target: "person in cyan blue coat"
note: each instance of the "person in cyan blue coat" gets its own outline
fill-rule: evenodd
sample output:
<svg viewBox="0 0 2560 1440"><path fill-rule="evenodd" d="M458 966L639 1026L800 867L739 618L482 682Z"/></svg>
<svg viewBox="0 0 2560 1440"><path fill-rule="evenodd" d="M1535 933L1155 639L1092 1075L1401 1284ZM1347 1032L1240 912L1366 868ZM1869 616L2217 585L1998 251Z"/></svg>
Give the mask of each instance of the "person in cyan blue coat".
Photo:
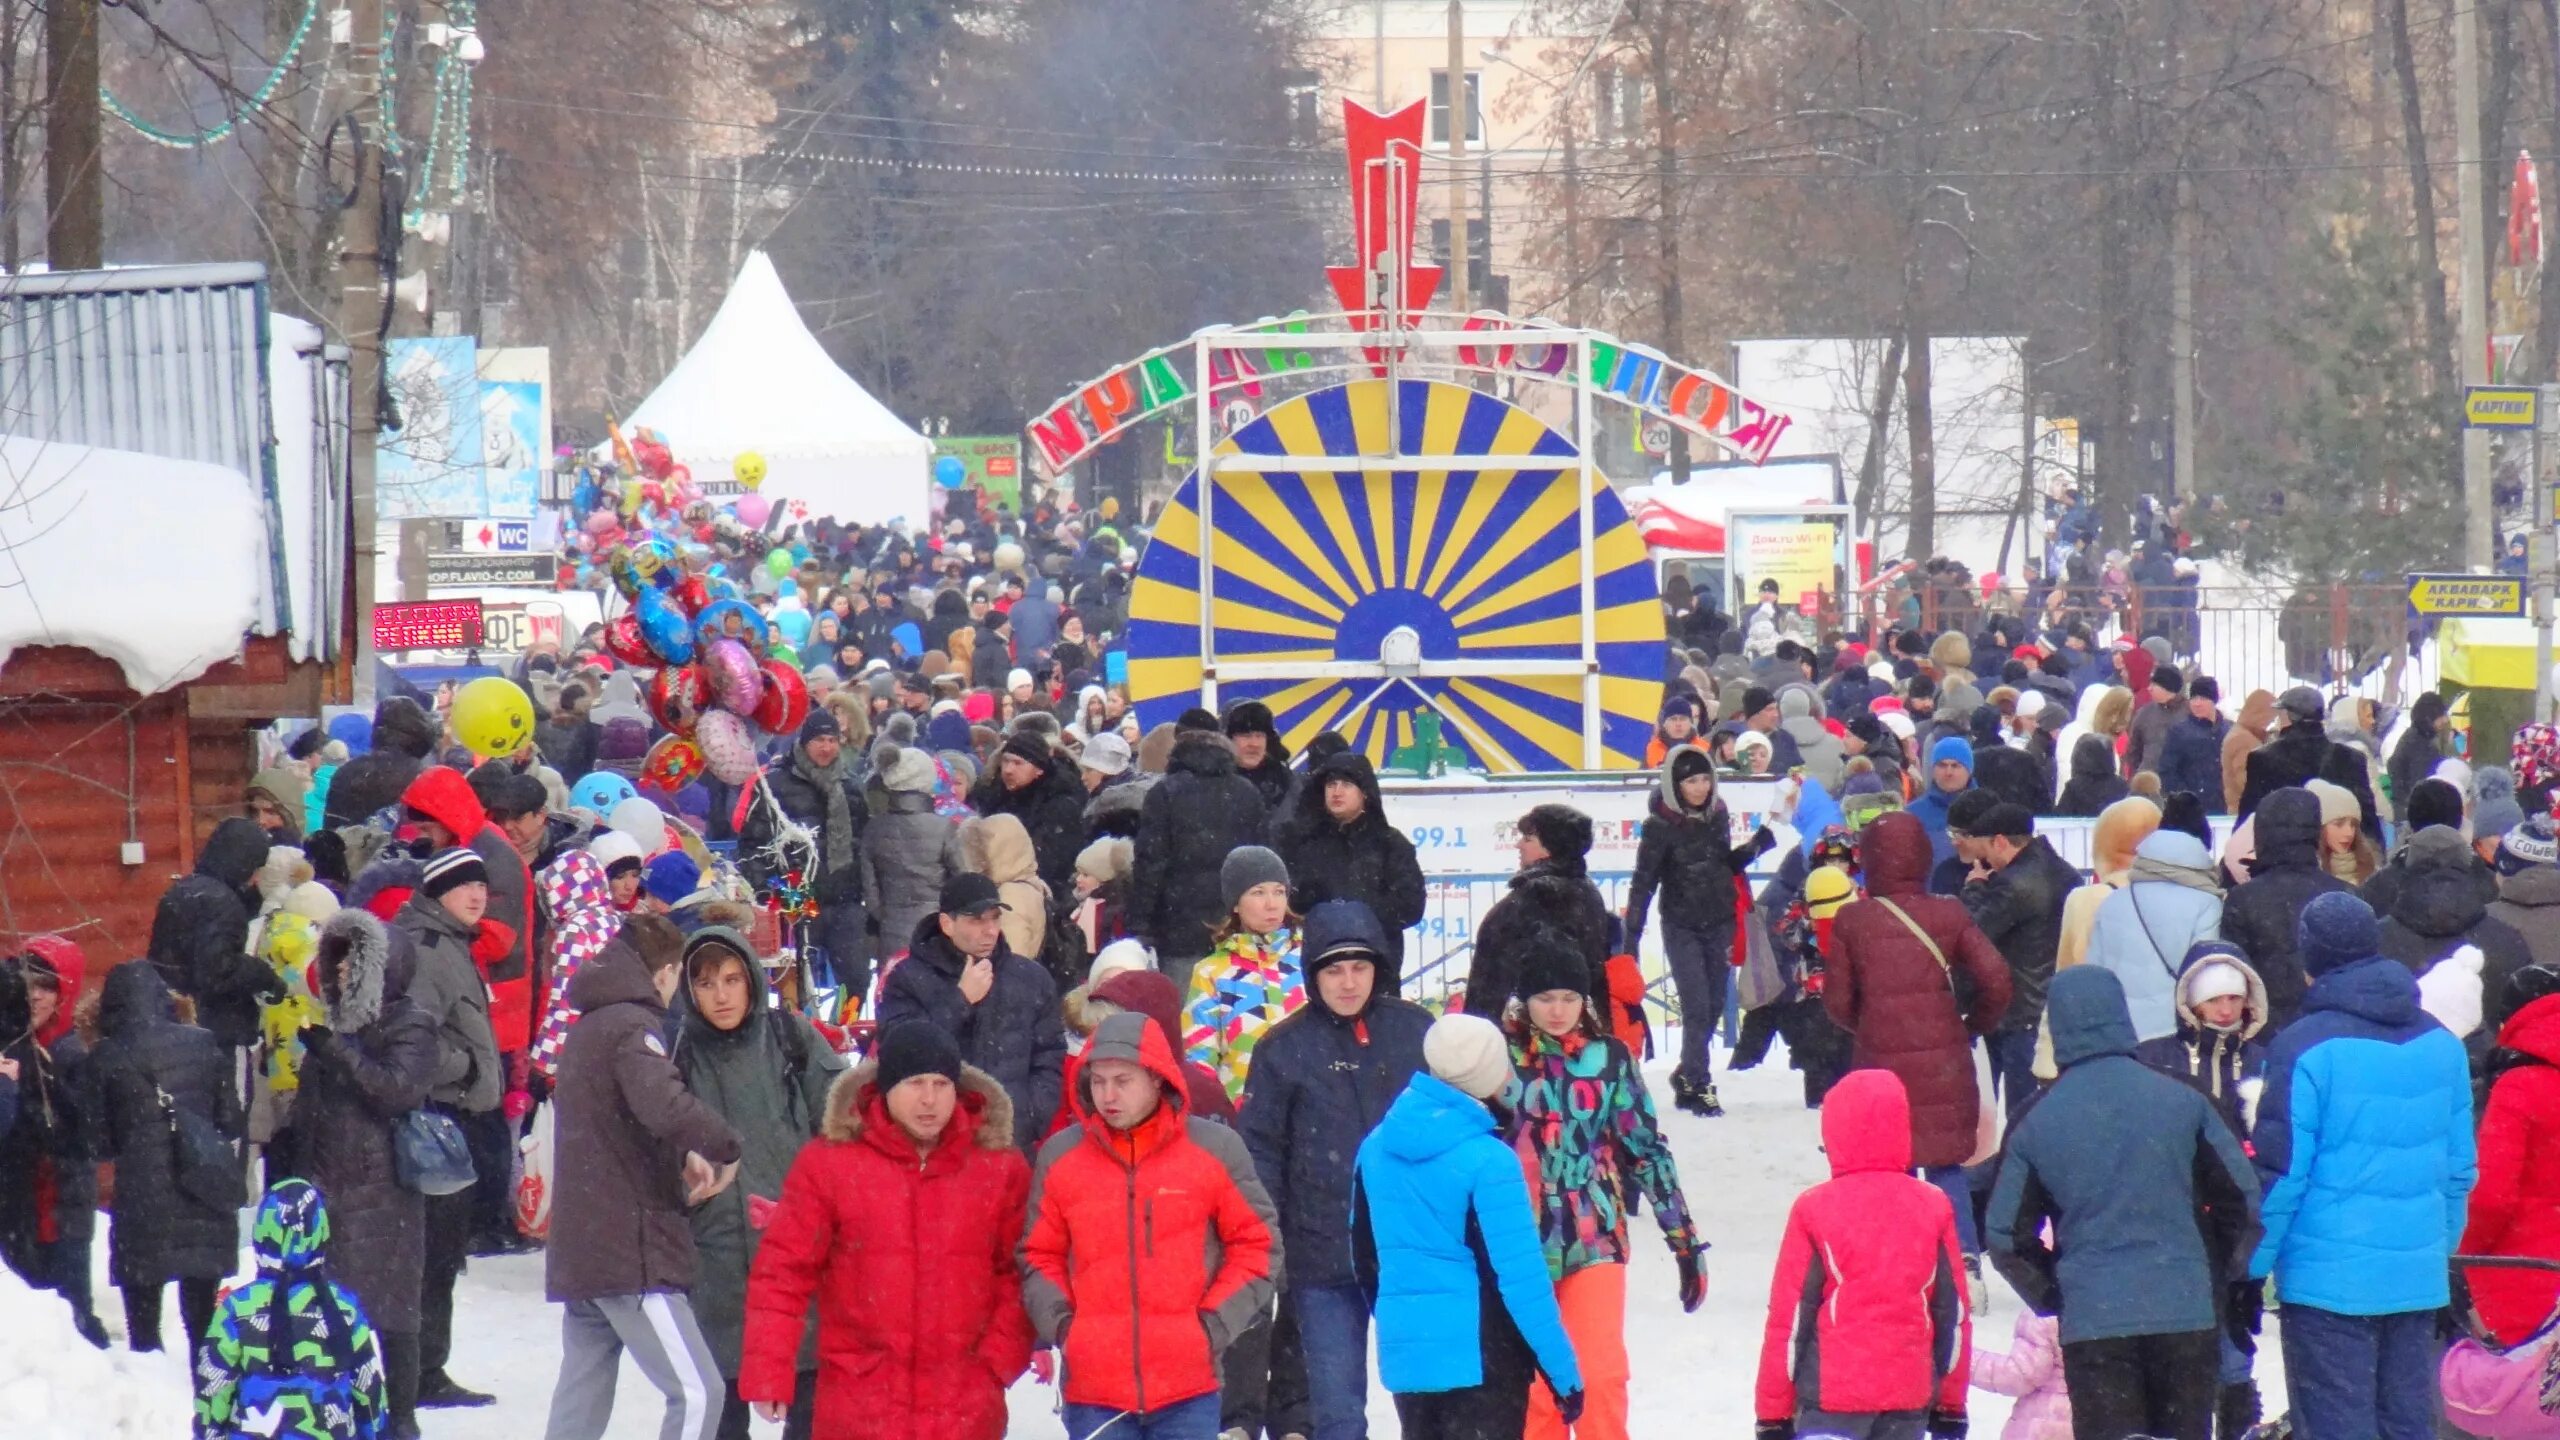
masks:
<svg viewBox="0 0 2560 1440"><path fill-rule="evenodd" d="M1480 1016L1452 1014L1435 1021L1424 1041L1427 1072L1414 1077L1358 1151L1354 1195L1355 1266L1376 1320L1380 1380L1393 1395L1405 1440L1467 1440L1523 1434L1533 1369L1545 1378L1568 1426L1579 1418L1584 1398L1580 1371L1555 1298L1520 1161L1498 1136L1489 1103L1512 1076L1508 1047L1498 1027Z"/></svg>
<svg viewBox="0 0 2560 1440"><path fill-rule="evenodd" d="M2421 1008L2416 980L2405 966L2380 954L2380 929L2370 906L2350 892L2318 896L2303 909L2297 932L2299 954L2313 981L2299 1017L2273 1040L2253 1135L2266 1230L2251 1265L2252 1278L2274 1274L2283 1308L2282 1342L2296 1431L2304 1435L2419 1440L2435 1433L2438 1312L2448 1303L2448 1260L2462 1232L2476 1171L2468 1060L2462 1043Z"/></svg>

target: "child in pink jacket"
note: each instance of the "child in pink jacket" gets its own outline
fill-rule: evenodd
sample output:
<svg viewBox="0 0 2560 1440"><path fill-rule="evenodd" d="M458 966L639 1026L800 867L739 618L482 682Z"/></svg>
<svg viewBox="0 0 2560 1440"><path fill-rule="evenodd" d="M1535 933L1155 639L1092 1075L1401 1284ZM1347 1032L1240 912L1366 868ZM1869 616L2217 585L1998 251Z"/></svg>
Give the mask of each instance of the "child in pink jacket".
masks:
<svg viewBox="0 0 2560 1440"><path fill-rule="evenodd" d="M2012 1349L2005 1355L1975 1343L1968 1381L1973 1387L2017 1398L2000 1440L2073 1440L2072 1418L2059 1345L2057 1320L2022 1310L2014 1328Z"/></svg>

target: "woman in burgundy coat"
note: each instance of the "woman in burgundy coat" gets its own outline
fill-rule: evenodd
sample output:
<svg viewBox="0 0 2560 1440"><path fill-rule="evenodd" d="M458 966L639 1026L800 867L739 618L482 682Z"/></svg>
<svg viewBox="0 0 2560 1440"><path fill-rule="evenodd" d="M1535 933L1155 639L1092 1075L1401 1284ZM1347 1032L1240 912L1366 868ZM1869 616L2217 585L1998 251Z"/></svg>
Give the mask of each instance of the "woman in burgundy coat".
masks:
<svg viewBox="0 0 2560 1440"><path fill-rule="evenodd" d="M1863 831L1857 844L1864 898L1846 905L1836 916L1823 999L1831 1019L1852 1037L1852 1067L1888 1069L1902 1080L1911 1104L1914 1161L1929 1180L1948 1190L1970 1265L1980 1250L1962 1168L1975 1149L1981 1103L1972 1053L1973 1041L1997 1026L2010 999L2011 976L1999 953L1956 898L1929 896L1924 888L1932 860L1928 834L1916 817L1897 811L1878 818Z"/></svg>

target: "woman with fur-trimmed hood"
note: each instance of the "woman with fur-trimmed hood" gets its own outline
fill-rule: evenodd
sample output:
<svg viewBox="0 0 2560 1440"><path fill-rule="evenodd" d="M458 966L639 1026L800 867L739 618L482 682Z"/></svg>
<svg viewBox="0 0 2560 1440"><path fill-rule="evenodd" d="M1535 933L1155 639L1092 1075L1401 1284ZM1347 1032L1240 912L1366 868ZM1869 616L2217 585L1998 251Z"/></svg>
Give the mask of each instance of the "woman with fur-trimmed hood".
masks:
<svg viewBox="0 0 2560 1440"><path fill-rule="evenodd" d="M331 1226L330 1262L334 1278L358 1299L381 1340L394 1426L411 1420L418 1386L425 1236L423 1196L399 1182L393 1151L393 1127L425 1102L441 1057L437 1019L407 997L416 959L411 938L358 907L332 914L320 927L312 966L323 1022L299 1033L304 1050L290 1123L298 1174L327 1196Z"/></svg>
<svg viewBox="0 0 2560 1440"><path fill-rule="evenodd" d="M1006 1387L1028 1367L1033 1339L1014 1248L1024 1231L1031 1172L1014 1141L1013 1107L1001 1084L962 1062L956 1044L930 1021L908 1020L883 1029L874 1058L836 1080L828 1094L820 1135L793 1164L750 1274L738 1392L770 1421L784 1405L814 1408L815 1432L847 1440L1000 1440L1007 1427ZM814 1301L818 1380L811 1401L795 1400L795 1380Z"/></svg>

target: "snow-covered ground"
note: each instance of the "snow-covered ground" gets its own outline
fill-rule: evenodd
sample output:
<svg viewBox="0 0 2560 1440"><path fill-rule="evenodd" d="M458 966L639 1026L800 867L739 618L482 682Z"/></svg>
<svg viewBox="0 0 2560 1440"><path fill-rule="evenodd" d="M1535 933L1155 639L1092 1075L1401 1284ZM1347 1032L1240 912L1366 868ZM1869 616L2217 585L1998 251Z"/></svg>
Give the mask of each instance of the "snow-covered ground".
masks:
<svg viewBox="0 0 2560 1440"><path fill-rule="evenodd" d="M1649 1213L1639 1217L1626 1328L1632 1365L1631 1428L1636 1440L1671 1440L1696 1434L1701 1424L1731 1433L1747 1428L1770 1277L1783 1220L1796 1193L1828 1176L1819 1144L1819 1116L1802 1108L1799 1078L1785 1066L1782 1047L1769 1063L1751 1072L1718 1076L1728 1114L1713 1121L1670 1112L1662 1119L1677 1156L1688 1200L1709 1242L1709 1298L1696 1316L1679 1311L1676 1273ZM496 1393L498 1404L481 1410L422 1412L428 1440L523 1440L541 1433L558 1364L558 1310L543 1300L541 1256L475 1260L458 1295L453 1375L466 1384ZM611 1440L649 1440L658 1433L661 1402L634 1366L626 1363ZM1012 1436L1040 1440L1063 1435L1052 1391L1027 1378L1011 1392ZM2007 1350L2020 1302L1994 1277L1989 1311L1976 1321L1979 1339ZM1973 1432L1991 1440L2007 1416L2008 1400L1977 1390L1972 1395ZM2282 1387L2272 1322L2258 1371L2271 1414L2281 1407ZM104 1280L104 1238L99 1249L101 1315L121 1344L122 1314ZM1384 1438L1397 1433L1392 1404L1372 1383L1372 1432ZM182 1396L174 1362L147 1362L129 1368L127 1382L163 1377ZM1655 1095L1668 1097L1668 1064L1648 1068ZM178 1328L174 1293L165 1324L174 1345ZM0 1415L7 1414L8 1386L0 1382ZM779 1434L759 1422L757 1436Z"/></svg>

